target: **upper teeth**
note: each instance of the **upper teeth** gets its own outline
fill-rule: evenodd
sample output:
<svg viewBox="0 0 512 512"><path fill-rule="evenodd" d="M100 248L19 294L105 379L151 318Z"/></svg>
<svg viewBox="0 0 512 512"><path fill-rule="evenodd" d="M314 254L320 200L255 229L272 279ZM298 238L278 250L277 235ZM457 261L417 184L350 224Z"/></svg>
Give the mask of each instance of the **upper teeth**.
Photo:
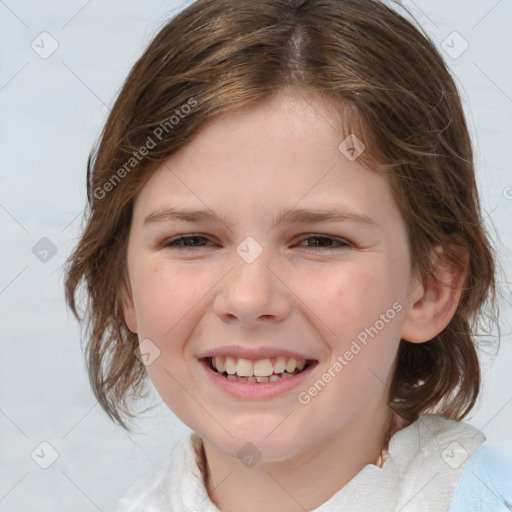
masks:
<svg viewBox="0 0 512 512"><path fill-rule="evenodd" d="M212 365L220 373L226 373L230 375L237 375L240 377L268 377L275 373L279 374L284 372L293 373L296 369L303 370L308 360L298 360L294 358L287 358L283 357L269 358L254 361L242 358L227 357L221 356L211 357Z"/></svg>

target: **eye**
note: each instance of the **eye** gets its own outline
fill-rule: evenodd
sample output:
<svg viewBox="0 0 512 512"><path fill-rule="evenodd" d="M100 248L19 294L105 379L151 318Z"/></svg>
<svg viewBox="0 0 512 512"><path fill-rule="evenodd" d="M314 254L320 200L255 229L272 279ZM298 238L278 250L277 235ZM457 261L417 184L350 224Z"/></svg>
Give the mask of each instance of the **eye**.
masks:
<svg viewBox="0 0 512 512"><path fill-rule="evenodd" d="M318 235L314 234L303 239L299 246L308 248L309 249L332 250L338 250L346 248L352 245L348 241L341 239L325 235ZM303 245L306 241L307 245Z"/></svg>
<svg viewBox="0 0 512 512"><path fill-rule="evenodd" d="M192 249L194 248L205 247L209 241L207 237L197 234L191 234L189 235L183 235L179 237L169 240L164 243L164 247L181 250Z"/></svg>
<svg viewBox="0 0 512 512"><path fill-rule="evenodd" d="M351 246L351 243L346 240L326 235L321 235L315 234L303 238L298 245L309 250L319 250L323 251L336 250L341 250ZM164 243L164 247L177 250L191 250L210 246L213 242L203 235L197 234L187 234L169 240Z"/></svg>

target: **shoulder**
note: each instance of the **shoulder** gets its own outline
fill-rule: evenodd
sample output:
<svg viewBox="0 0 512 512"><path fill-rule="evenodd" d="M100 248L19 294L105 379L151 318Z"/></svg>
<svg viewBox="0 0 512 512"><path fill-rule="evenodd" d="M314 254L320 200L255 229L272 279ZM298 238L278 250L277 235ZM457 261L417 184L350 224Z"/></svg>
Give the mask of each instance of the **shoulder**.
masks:
<svg viewBox="0 0 512 512"><path fill-rule="evenodd" d="M396 510L408 511L431 510L448 510L454 492L467 464L485 441L485 437L477 429L466 423L432 415L422 415L414 422L396 433L391 439L389 445L389 457L390 469L395 466L399 483L399 498Z"/></svg>
<svg viewBox="0 0 512 512"><path fill-rule="evenodd" d="M505 448L485 442L475 454L468 463L455 491L450 507L449 512L479 512L484 510L490 512L504 512L512 509L512 447Z"/></svg>
<svg viewBox="0 0 512 512"><path fill-rule="evenodd" d="M195 453L193 445L193 435L188 435L179 442L174 451L173 455L138 479L127 491L119 501L116 512L170 512L175 509L174 502L179 496L184 487L190 487L190 479L194 480L195 460Z"/></svg>
<svg viewBox="0 0 512 512"><path fill-rule="evenodd" d="M442 443L455 440L471 440L476 442L476 446L480 447L485 439L478 429L462 421L448 419L440 416L432 415L422 415L409 427L414 427L418 430L419 434L423 440L428 441L435 440Z"/></svg>
<svg viewBox="0 0 512 512"><path fill-rule="evenodd" d="M474 427L464 422L452 420L433 415L421 415L416 421L396 433L390 441L389 448L390 452L394 454L404 473L408 472L412 464L423 467L427 464L431 465L436 469L440 466L455 475L458 471L462 473L464 467L471 457L478 451L485 439L482 433Z"/></svg>
<svg viewBox="0 0 512 512"><path fill-rule="evenodd" d="M172 462L173 462L171 457L145 474L130 486L130 487L119 501L116 512L132 512L144 510L154 512L159 511L163 512L170 509L165 507L165 502L168 501L168 493Z"/></svg>

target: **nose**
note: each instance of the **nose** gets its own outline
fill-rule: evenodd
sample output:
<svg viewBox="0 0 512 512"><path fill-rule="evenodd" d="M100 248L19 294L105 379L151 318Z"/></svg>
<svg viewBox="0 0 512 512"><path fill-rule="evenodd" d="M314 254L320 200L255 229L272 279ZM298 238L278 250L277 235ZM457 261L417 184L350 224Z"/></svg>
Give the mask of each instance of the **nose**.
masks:
<svg viewBox="0 0 512 512"><path fill-rule="evenodd" d="M236 255L235 267L228 273L214 300L213 308L216 315L225 323L237 324L247 328L254 328L283 321L290 313L291 309L290 295L286 287L279 278L279 273L270 267L268 259L262 256L252 263L247 263Z"/></svg>

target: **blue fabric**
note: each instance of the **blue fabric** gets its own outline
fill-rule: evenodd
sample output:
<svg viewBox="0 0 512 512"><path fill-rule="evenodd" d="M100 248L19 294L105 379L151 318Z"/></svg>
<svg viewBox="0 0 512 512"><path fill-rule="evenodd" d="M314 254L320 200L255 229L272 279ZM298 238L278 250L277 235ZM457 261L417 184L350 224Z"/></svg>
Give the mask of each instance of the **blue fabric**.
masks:
<svg viewBox="0 0 512 512"><path fill-rule="evenodd" d="M507 449L485 442L479 449L468 463L456 489L448 512L508 512L512 510L512 449Z"/></svg>

